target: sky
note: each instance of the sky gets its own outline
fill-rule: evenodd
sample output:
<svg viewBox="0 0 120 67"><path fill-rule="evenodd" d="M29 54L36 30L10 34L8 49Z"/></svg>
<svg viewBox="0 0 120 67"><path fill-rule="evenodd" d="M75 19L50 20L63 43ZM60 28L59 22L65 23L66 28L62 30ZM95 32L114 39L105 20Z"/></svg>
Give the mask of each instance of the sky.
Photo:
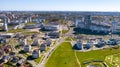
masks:
<svg viewBox="0 0 120 67"><path fill-rule="evenodd" d="M116 11L120 12L120 0L0 0L0 10L14 10L12 11L16 10L20 11L18 10L29 11Z"/></svg>

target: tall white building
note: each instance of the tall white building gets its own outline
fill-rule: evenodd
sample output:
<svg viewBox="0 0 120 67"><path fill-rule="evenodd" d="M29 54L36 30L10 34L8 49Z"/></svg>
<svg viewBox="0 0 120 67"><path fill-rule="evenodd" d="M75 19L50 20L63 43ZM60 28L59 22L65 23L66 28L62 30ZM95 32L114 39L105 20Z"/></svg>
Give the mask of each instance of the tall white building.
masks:
<svg viewBox="0 0 120 67"><path fill-rule="evenodd" d="M114 20L113 20L111 29L112 33L117 32L118 21L115 17Z"/></svg>
<svg viewBox="0 0 120 67"><path fill-rule="evenodd" d="M87 29L89 29L91 25L91 19L92 21L91 15L86 15L84 18L84 22L86 30Z"/></svg>
<svg viewBox="0 0 120 67"><path fill-rule="evenodd" d="M4 27L3 28L3 30L8 31L8 27L7 22L8 24L8 18L6 17L2 17L4 16L0 17L2 20L3 18L3 22L0 26Z"/></svg>
<svg viewBox="0 0 120 67"><path fill-rule="evenodd" d="M109 32L110 30L110 26L97 24L99 22L95 22L95 24L92 20L91 16L88 15L88 16L83 17L80 21L78 18L75 22L76 27L78 27L84 29L88 29L94 31L101 32L99 31ZM108 20L108 19L107 18L107 20Z"/></svg>
<svg viewBox="0 0 120 67"><path fill-rule="evenodd" d="M8 31L7 19L5 17L4 22L4 23L3 27L5 31Z"/></svg>
<svg viewBox="0 0 120 67"><path fill-rule="evenodd" d="M75 21L75 25L76 27L79 26L79 22L83 22L80 20L76 19Z"/></svg>

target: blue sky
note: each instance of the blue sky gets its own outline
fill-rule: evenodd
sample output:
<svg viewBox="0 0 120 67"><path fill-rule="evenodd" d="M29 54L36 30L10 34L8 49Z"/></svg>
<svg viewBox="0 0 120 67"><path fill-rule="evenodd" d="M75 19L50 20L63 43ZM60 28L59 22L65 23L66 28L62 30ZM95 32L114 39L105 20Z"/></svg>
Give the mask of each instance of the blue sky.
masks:
<svg viewBox="0 0 120 67"><path fill-rule="evenodd" d="M120 0L0 0L0 10L34 10L38 11L36 10L41 11L119 11L120 13Z"/></svg>

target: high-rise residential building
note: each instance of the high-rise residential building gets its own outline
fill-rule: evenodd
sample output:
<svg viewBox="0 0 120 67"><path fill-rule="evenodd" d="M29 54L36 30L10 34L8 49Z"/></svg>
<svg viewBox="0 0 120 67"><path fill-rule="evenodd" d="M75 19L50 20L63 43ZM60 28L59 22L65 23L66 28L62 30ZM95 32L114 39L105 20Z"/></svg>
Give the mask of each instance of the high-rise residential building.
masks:
<svg viewBox="0 0 120 67"><path fill-rule="evenodd" d="M112 25L111 29L112 33L116 32L118 22L116 18L114 18L113 22L112 20Z"/></svg>
<svg viewBox="0 0 120 67"><path fill-rule="evenodd" d="M88 29L89 29L91 25L91 19L92 21L91 16L92 15L85 15L84 20L84 24L87 30Z"/></svg>
<svg viewBox="0 0 120 67"><path fill-rule="evenodd" d="M8 31L7 19L8 18L4 18L3 30L4 29L6 31Z"/></svg>

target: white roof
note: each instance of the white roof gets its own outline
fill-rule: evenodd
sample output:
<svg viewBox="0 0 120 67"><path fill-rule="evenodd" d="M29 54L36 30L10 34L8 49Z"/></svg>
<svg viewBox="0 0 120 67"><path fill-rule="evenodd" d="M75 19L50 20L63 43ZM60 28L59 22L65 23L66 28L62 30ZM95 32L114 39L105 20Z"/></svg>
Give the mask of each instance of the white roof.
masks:
<svg viewBox="0 0 120 67"><path fill-rule="evenodd" d="M13 33L4 33L0 35L11 35L11 36L15 34Z"/></svg>

